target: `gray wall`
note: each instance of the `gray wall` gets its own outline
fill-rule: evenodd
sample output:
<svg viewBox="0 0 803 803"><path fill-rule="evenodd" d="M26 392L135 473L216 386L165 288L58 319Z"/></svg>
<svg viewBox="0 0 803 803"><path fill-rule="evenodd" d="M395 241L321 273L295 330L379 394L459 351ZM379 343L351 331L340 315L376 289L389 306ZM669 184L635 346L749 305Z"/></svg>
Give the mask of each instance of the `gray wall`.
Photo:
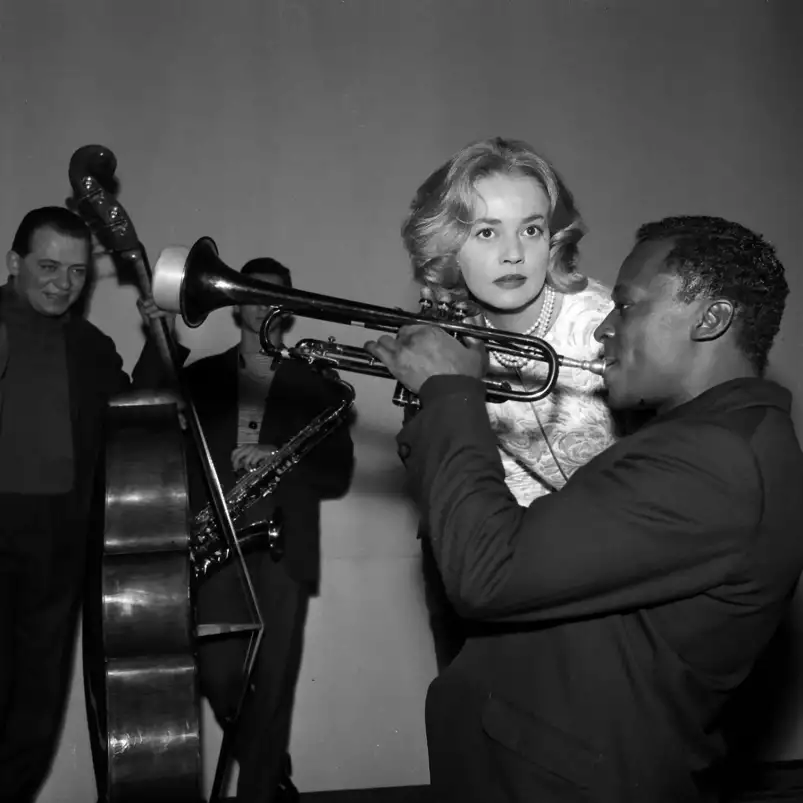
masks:
<svg viewBox="0 0 803 803"><path fill-rule="evenodd" d="M107 144L118 156L123 202L153 260L164 246L213 235L225 261L234 267L257 255L272 255L292 267L299 287L390 306L415 304L398 232L401 216L418 183L453 150L478 137L500 134L527 139L553 160L572 188L591 228L581 250L585 272L610 283L639 223L673 213L712 213L736 219L774 240L788 269L792 295L774 359L775 372L796 393L795 420L803 422L803 380L798 367L803 339L800 128L801 6L794 0L261 0L137 2L4 0L0 7L0 236L7 244L22 214L32 206L62 202L68 193L67 166L74 148L90 143ZM390 383L358 377L357 473L349 496L324 508L324 587L311 612L292 743L302 790L427 782L422 699L435 667L420 594L414 513L402 497L394 440L401 414L390 405ZM115 339L130 369L143 343L131 287L122 287L104 260L89 316ZM86 800L91 783L80 687L74 688L61 752L42 800ZM227 310L184 337L197 357L230 344L237 337ZM795 706L773 751L803 755ZM361 344L361 333L302 321L294 334L330 334ZM209 726L207 751L220 735Z"/></svg>

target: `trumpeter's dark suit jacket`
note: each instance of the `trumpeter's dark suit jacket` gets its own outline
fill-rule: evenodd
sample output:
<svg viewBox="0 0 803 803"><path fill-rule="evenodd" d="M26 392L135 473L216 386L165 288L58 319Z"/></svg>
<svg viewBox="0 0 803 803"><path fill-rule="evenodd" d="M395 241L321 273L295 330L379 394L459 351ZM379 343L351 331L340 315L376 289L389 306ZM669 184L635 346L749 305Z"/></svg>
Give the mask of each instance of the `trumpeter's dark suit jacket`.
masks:
<svg viewBox="0 0 803 803"><path fill-rule="evenodd" d="M399 433L399 447L450 599L463 616L484 624L430 688L427 701L427 730L432 784L439 800L466 803L538 802L547 803L682 803L717 800L716 768L724 749L720 727L722 710L776 630L803 567L803 458L790 416L790 393L772 382L756 379L728 381L650 422L579 469L561 491L520 508L508 490L486 409L483 384L465 377L433 377L421 388L422 411Z"/></svg>

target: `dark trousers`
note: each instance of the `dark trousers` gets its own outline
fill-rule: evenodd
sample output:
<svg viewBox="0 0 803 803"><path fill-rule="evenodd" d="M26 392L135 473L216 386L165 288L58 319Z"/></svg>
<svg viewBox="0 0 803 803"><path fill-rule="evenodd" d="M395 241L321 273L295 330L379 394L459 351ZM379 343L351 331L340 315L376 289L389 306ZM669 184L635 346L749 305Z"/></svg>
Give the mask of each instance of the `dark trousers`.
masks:
<svg viewBox="0 0 803 803"><path fill-rule="evenodd" d="M772 803L776 801L803 801L803 760L760 763L751 763L746 760L736 766L728 780L728 791L723 798L723 803Z"/></svg>
<svg viewBox="0 0 803 803"><path fill-rule="evenodd" d="M295 691L303 649L303 637L309 598L308 588L290 577L281 561L275 562L266 551L248 556L247 561L264 623L264 633L251 680L251 685L237 727L234 755L239 765L237 803L270 803L277 798L277 787L287 769L289 740ZM202 641L199 646L199 669L202 692L208 699L218 721L225 730L234 714L242 685L242 675L248 643L247 635L231 635ZM236 566L229 565L203 583L198 592L198 622L248 622L248 613Z"/></svg>
<svg viewBox="0 0 803 803"><path fill-rule="evenodd" d="M447 596L441 576L433 554L429 540L425 535L420 538L422 554L422 570L424 582L425 599L429 617L429 623L434 643L438 673L442 672L456 657L465 643L468 627L468 623L457 614Z"/></svg>
<svg viewBox="0 0 803 803"><path fill-rule="evenodd" d="M76 525L68 498L1 494L0 499L0 801L18 803L33 801L48 772L57 745L68 687L84 566L83 532Z"/></svg>

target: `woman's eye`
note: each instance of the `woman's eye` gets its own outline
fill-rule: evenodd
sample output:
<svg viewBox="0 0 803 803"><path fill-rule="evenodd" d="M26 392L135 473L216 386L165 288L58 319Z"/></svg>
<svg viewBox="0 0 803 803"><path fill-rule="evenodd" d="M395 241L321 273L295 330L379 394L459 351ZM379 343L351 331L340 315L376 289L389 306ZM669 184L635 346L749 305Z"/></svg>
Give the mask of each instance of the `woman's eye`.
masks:
<svg viewBox="0 0 803 803"><path fill-rule="evenodd" d="M534 237L539 236L543 234L543 229L540 227L535 225L531 225L525 228L525 234L530 237Z"/></svg>
<svg viewBox="0 0 803 803"><path fill-rule="evenodd" d="M477 231L476 234L477 237L483 239L490 239L493 235L493 230L489 228L484 228Z"/></svg>

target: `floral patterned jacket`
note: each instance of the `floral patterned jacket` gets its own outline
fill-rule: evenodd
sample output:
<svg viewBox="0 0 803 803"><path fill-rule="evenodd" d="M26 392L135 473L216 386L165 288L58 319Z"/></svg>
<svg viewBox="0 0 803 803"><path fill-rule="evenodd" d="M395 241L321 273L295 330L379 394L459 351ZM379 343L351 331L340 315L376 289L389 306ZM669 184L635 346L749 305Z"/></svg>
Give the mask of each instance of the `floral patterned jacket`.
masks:
<svg viewBox="0 0 803 803"><path fill-rule="evenodd" d="M508 487L521 505L528 506L534 499L561 488L576 470L616 441L614 422L603 396L602 377L577 369L561 369L556 387L546 398L534 403L515 401L487 405L492 427L498 438ZM587 287L579 293L563 296L560 311L545 339L562 355L579 359L593 359L601 353L601 344L594 339L594 331L613 308L608 288L591 278ZM547 374L544 363L532 363L524 367L519 376L492 360L491 369L494 374L503 376L515 387L532 386Z"/></svg>

